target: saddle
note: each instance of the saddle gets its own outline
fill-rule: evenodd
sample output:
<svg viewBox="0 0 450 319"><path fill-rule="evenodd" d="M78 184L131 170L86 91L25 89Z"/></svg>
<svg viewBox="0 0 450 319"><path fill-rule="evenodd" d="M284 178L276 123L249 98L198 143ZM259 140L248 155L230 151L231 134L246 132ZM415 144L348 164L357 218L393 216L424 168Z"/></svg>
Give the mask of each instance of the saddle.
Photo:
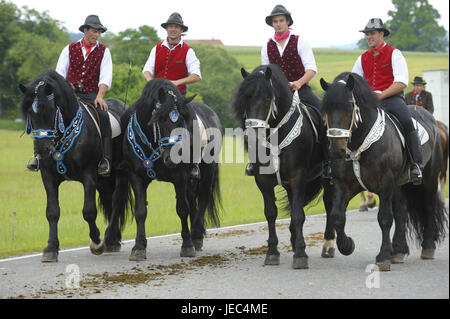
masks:
<svg viewBox="0 0 450 319"><path fill-rule="evenodd" d="M90 116L92 119L96 127L100 137L101 137L101 132L100 128L101 122L97 109L93 104L85 100L78 98L81 104ZM110 109L108 109L108 114L112 132L112 134L111 138L115 138L121 134L120 117L120 116Z"/></svg>
<svg viewBox="0 0 450 319"><path fill-rule="evenodd" d="M406 145L405 138L405 131L403 126L401 123L394 114L390 113L385 110L384 110L386 114L391 120L394 125L401 141L403 147L405 150ZM421 123L414 118L412 118L413 123L418 133L421 144L422 145L426 144L427 143L429 139L429 135L428 133Z"/></svg>

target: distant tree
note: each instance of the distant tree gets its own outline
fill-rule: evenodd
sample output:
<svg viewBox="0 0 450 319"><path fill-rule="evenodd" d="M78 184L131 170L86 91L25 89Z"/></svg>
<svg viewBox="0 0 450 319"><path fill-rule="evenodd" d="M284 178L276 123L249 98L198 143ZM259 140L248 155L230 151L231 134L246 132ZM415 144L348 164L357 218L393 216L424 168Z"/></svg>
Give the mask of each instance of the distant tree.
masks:
<svg viewBox="0 0 450 319"><path fill-rule="evenodd" d="M445 28L438 25L438 21L441 17L438 11L429 4L427 0L391 0L396 10L389 10L388 13L389 18L386 22L387 27L391 31L391 35L386 38L386 42L404 51L442 52L448 51L448 40ZM363 49L367 49L367 44L365 39L361 39L358 43L359 48Z"/></svg>
<svg viewBox="0 0 450 319"><path fill-rule="evenodd" d="M195 50L197 56L200 61L201 65L202 80L192 85L188 86L188 96L194 93L199 94L204 103L210 106L218 115L221 120L224 127L234 127L234 123L231 116L231 103L236 89L242 79L240 72L240 67L236 59L223 48L216 46L200 44L191 45Z"/></svg>

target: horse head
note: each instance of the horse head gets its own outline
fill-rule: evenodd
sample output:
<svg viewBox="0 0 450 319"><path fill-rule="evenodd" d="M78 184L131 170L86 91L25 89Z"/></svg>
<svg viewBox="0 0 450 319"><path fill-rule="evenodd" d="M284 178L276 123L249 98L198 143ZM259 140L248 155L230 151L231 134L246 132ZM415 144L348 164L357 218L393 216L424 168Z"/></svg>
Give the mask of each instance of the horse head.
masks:
<svg viewBox="0 0 450 319"><path fill-rule="evenodd" d="M39 77L34 82L27 86L20 84L19 87L23 94L22 105L22 111L26 121L26 130L27 134L33 134L35 150L42 158L48 157L54 149L54 142L58 135L64 132L65 126L60 108L56 105L54 89L51 83L44 77Z"/></svg>
<svg viewBox="0 0 450 319"><path fill-rule="evenodd" d="M332 84L327 83L322 77L320 81L322 89L326 92L323 98L322 107L324 113L325 123L328 129L327 134L330 141L330 154L333 159L344 158L346 154L348 144L351 139L354 130L358 129L358 124L362 122L360 111L354 96L355 79L353 75L348 73L343 73L335 79Z"/></svg>
<svg viewBox="0 0 450 319"><path fill-rule="evenodd" d="M173 167L181 161L183 147L177 148L178 152L173 154L172 149L174 145L178 145L184 143L189 143L188 146L191 146L192 130L192 123L193 117L187 106L195 97L196 95L187 98L182 95L175 86L168 81L164 80L167 83L158 89L158 99L153 103L151 120L147 123L148 129L153 131L153 135L157 141L160 155L164 163L168 168ZM173 158L174 154L179 158Z"/></svg>

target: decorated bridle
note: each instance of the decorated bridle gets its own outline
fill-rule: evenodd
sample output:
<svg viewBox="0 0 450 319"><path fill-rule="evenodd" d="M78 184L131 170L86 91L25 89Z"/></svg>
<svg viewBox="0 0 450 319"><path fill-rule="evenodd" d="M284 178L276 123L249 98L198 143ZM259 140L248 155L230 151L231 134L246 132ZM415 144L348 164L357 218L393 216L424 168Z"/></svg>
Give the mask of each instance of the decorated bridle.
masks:
<svg viewBox="0 0 450 319"><path fill-rule="evenodd" d="M153 135L154 141L158 146L154 148L146 135L143 131L139 123L136 112L134 112L129 121L127 128L127 138L132 148L135 155L140 159L148 177L154 180L157 176L154 167L155 163L159 160L164 149L171 146L182 143L182 136L180 135L175 136L161 137L161 129L158 121L153 122ZM175 102L174 109L169 112L169 117L173 124L179 120L178 101L176 95L171 89L167 93L173 97ZM136 135L139 136L140 141L151 151L151 155L147 157L143 148L137 140ZM161 103L157 102L153 111L152 116L161 107ZM186 123L183 124L186 128Z"/></svg>
<svg viewBox="0 0 450 319"><path fill-rule="evenodd" d="M358 123L363 123L361 115L360 109L356 103L353 92L352 93L351 99L349 102L353 105L352 113L352 117L349 129L335 128L329 128L328 117L326 113L324 119L326 127L328 127L327 134L328 138L346 138L351 141L352 132L354 127L358 129ZM342 80L337 81L340 83L346 84L346 82Z"/></svg>
<svg viewBox="0 0 450 319"><path fill-rule="evenodd" d="M55 160L57 172L62 175L67 174L67 168L62 161L63 161L65 155L72 147L75 141L81 132L84 119L82 109L80 104L76 114L67 128L65 127L61 111L58 105L56 107L56 111L54 121L54 129L33 129L31 121L29 116L27 116L26 127L26 132L28 135L32 133L35 140L52 139L55 143L54 149L50 156ZM38 90L41 86L45 85L45 81L40 81L36 86L34 90L35 97L32 104L32 111L37 114L39 110L39 106L37 94ZM50 101L54 101L55 99L54 93L52 93L46 97Z"/></svg>

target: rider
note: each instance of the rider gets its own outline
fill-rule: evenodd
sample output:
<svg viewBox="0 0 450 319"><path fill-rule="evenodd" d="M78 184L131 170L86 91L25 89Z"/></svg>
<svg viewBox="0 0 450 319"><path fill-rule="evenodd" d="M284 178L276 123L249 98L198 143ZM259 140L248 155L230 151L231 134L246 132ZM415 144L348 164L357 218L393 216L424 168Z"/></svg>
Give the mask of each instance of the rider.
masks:
<svg viewBox="0 0 450 319"><path fill-rule="evenodd" d="M56 71L70 82L73 89L79 98L93 104L97 109L101 124L102 147L103 157L99 163L98 168L98 174L104 176L109 176L111 168L112 147L111 136L111 129L108 112L107 114L108 107L103 98L105 93L111 85L112 79L112 61L109 49L97 41L101 34L107 30L101 23L97 15L90 15L85 19L85 23L79 27L79 30L84 33L84 37L80 40L70 44L63 49L57 62ZM39 170L38 160L35 155L27 166L28 169L35 171Z"/></svg>
<svg viewBox="0 0 450 319"><path fill-rule="evenodd" d="M412 83L414 87L413 91L410 92L405 95L405 100L407 105L418 105L423 107L433 114L434 112L434 108L432 95L430 92L426 91L424 87L425 87L426 83L422 78L423 77L416 76Z"/></svg>
<svg viewBox="0 0 450 319"><path fill-rule="evenodd" d="M309 84L310 80L314 77L317 72L317 68L312 48L304 38L294 34L289 27L293 24L293 20L289 11L283 5L276 5L269 16L265 18L266 24L274 28L275 33L262 48L261 52L262 62L263 65L272 64L277 64L281 68L289 83L290 88L294 91L298 91L299 98L304 102L317 109L320 114L321 100L313 93ZM324 160L324 177L331 178L331 167L328 160ZM255 167L250 162L246 169L246 175L251 176L255 176ZM328 158L328 149L326 141L323 141L323 147L324 157ZM326 138L325 133L320 136Z"/></svg>
<svg viewBox="0 0 450 319"><path fill-rule="evenodd" d="M171 14L166 22L160 25L167 31L167 38L163 41L152 48L151 52L142 72L145 79L149 81L155 78L164 78L170 80L174 85L178 87L179 91L184 95L186 94L186 85L201 81L200 62L196 56L194 50L181 39L183 33L188 31L188 27L184 25L181 15L175 12ZM191 178L200 179L200 171L198 163L192 163L191 172Z"/></svg>
<svg viewBox="0 0 450 319"><path fill-rule="evenodd" d="M401 123L405 131L407 147L411 155L410 162L410 174L412 182L416 185L422 184L422 157L419 137L412 121L410 112L403 97L403 90L407 87L409 78L407 64L405 59L399 50L391 46L384 41L384 37L388 36L390 32L383 24L382 20L378 18L371 18L363 31L370 49L358 57L352 71L364 78L372 89L378 96L384 109L395 115Z"/></svg>

